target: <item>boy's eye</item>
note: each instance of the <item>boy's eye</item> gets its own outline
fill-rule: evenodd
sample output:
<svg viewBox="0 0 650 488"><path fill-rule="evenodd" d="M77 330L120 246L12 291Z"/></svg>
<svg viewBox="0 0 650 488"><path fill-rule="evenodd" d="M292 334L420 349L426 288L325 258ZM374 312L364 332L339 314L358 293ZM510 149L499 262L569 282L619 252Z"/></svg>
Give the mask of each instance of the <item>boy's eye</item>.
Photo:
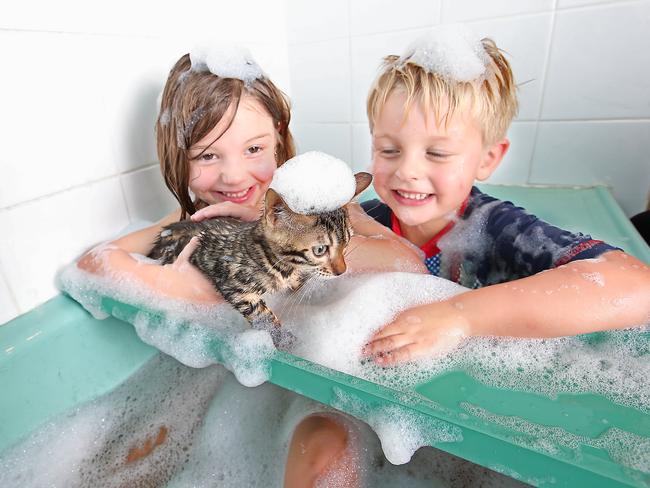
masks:
<svg viewBox="0 0 650 488"><path fill-rule="evenodd" d="M387 156L394 156L399 154L399 150L395 149L381 149L380 152L382 155Z"/></svg>
<svg viewBox="0 0 650 488"><path fill-rule="evenodd" d="M329 246L325 245L318 245L312 247L312 251L313 253L316 257L320 257L324 255L327 251Z"/></svg>
<svg viewBox="0 0 650 488"><path fill-rule="evenodd" d="M256 145L249 147L247 151L251 154L256 154L262 151L262 146Z"/></svg>
<svg viewBox="0 0 650 488"><path fill-rule="evenodd" d="M427 156L429 156L438 159L444 159L448 157L450 155L448 154L442 153L434 151L427 151Z"/></svg>

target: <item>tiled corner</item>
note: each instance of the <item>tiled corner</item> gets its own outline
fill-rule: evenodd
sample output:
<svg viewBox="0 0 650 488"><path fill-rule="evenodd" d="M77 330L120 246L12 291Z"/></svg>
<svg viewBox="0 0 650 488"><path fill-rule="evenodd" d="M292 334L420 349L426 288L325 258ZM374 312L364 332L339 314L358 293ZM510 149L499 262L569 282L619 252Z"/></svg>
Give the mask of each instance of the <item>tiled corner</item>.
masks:
<svg viewBox="0 0 650 488"><path fill-rule="evenodd" d="M352 122L366 122L366 99L370 88L378 73L384 57L388 55L399 55L416 39L426 31L426 29L420 29L406 31L354 37L351 38L351 65L352 103Z"/></svg>
<svg viewBox="0 0 650 488"><path fill-rule="evenodd" d="M350 164L351 160L351 141L350 128L349 124L307 123L297 123L291 128L296 144L297 152L302 153L314 150L321 151L336 157Z"/></svg>
<svg viewBox="0 0 650 488"><path fill-rule="evenodd" d="M468 0L442 0L442 23L465 22L473 20L542 12L549 11L553 9L553 0L529 0L525 1L517 0L500 0L496 1Z"/></svg>
<svg viewBox="0 0 650 488"><path fill-rule="evenodd" d="M650 118L650 100L648 94L648 81L650 77L650 65L647 61L647 55L650 50L650 38L648 34L650 14L650 1L606 5L580 9L559 10L556 15L554 35L550 57L542 113L542 119Z"/></svg>
<svg viewBox="0 0 650 488"><path fill-rule="evenodd" d="M0 209L110 175L117 171L110 150L108 124L106 120L103 99L103 84L98 80L105 75L106 67L96 56L98 51L103 52L103 41L100 37L44 33L0 32L0 44L7 46L20 45L20 49L3 49L0 53L0 63L21 76L3 76L0 103L3 113L0 119L0 130L4 141L12 141L3 145L0 163L5 169L0 180Z"/></svg>
<svg viewBox="0 0 650 488"><path fill-rule="evenodd" d="M16 304L12 296L12 292L9 287L4 277L2 270L0 268L0 326L19 315L19 312Z"/></svg>
<svg viewBox="0 0 650 488"><path fill-rule="evenodd" d="M511 144L509 149L499 166L487 181L490 183L501 184L526 184L528 179L531 162L534 146L536 129L537 122L513 122L508 132L508 137Z"/></svg>
<svg viewBox="0 0 650 488"><path fill-rule="evenodd" d="M159 166L155 165L122 175L120 177L129 216L131 221L143 221L156 222L179 207L178 203L165 185Z"/></svg>
<svg viewBox="0 0 650 488"><path fill-rule="evenodd" d="M349 26L349 11L348 0L331 0L327 2L306 2L302 0L286 0L286 20L288 43L293 44L348 37L350 33Z"/></svg>
<svg viewBox="0 0 650 488"><path fill-rule="evenodd" d="M479 36L492 38L500 49L504 51L506 59L510 62L518 89L519 106L518 120L525 120L537 119L539 113L542 93L545 63L551 29L552 17L550 13L536 15L474 22L467 25Z"/></svg>
<svg viewBox="0 0 650 488"><path fill-rule="evenodd" d="M537 141L532 164L531 183L552 184L575 184L579 185L604 184L612 187L614 196L629 217L645 209L650 187L650 173L648 164L650 151L650 122L644 121L616 122L540 122L537 137Z"/></svg>
<svg viewBox="0 0 650 488"><path fill-rule="evenodd" d="M350 66L349 39L332 40L298 45L289 45L289 51L293 115L302 123L309 122L350 122Z"/></svg>
<svg viewBox="0 0 650 488"><path fill-rule="evenodd" d="M129 223L127 212L118 179L112 178L100 182L60 193L46 198L40 199L0 212L0 225L12 238L0 240L0 265L11 288L20 311L24 312L54 296L58 292L54 285L55 275L58 270L69 263L94 244L110 238ZM35 231L34 221L38 221L38 230Z"/></svg>
<svg viewBox="0 0 650 488"><path fill-rule="evenodd" d="M350 0L350 34L354 36L425 27L440 23L440 8L441 0L402 0L397 4L391 0Z"/></svg>

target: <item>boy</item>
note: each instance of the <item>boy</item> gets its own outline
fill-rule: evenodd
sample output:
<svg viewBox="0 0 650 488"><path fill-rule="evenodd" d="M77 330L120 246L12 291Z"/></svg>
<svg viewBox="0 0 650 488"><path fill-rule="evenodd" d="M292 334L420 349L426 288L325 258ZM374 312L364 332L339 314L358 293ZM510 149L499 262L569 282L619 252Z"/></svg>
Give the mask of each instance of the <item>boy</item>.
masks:
<svg viewBox="0 0 650 488"><path fill-rule="evenodd" d="M363 203L366 213L422 249L426 255L425 263L431 273L475 289L449 299L406 310L373 336L363 351L384 366L446 352L471 335L545 337L569 335L641 325L650 319L650 272L645 264L606 243L553 227L508 202L499 201L473 188L474 180L486 180L498 166L510 145L505 133L518 108L511 68L492 40L473 40L466 31L447 28L432 32L401 57L387 56L382 70L369 94L367 108L372 138L374 186L381 200Z"/></svg>

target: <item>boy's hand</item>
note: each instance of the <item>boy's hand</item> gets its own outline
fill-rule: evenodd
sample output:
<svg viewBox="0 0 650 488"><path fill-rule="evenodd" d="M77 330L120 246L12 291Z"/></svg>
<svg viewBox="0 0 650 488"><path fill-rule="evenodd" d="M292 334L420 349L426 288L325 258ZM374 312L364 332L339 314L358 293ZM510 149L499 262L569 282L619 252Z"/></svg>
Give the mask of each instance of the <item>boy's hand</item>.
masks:
<svg viewBox="0 0 650 488"><path fill-rule="evenodd" d="M469 323L462 315L461 310L457 308L449 301L443 301L415 307L402 312L390 323L374 334L361 353L365 356L372 356L375 362L383 367L410 361L429 356L440 356L456 348L470 333Z"/></svg>
<svg viewBox="0 0 650 488"><path fill-rule="evenodd" d="M207 219L218 217L232 217L244 221L254 221L259 219L261 215L261 211L258 207L254 207L228 202L221 202L204 208L196 212L190 217L192 221L198 222Z"/></svg>

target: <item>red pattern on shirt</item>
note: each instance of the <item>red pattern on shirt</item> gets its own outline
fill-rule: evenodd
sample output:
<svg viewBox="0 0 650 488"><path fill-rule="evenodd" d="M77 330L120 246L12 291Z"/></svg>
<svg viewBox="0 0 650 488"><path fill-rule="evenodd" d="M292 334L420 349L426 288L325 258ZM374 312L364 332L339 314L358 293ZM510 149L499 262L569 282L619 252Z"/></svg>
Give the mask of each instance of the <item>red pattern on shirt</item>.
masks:
<svg viewBox="0 0 650 488"><path fill-rule="evenodd" d="M426 259L440 253L440 251L437 245L440 239L454 227L455 221L452 220L440 231L419 248L425 253ZM391 229L396 234L403 237L403 234L401 228L401 224L392 210L390 214L391 220ZM460 218L462 217L468 204L469 198L469 194L457 211L457 217Z"/></svg>
<svg viewBox="0 0 650 488"><path fill-rule="evenodd" d="M565 255L561 258L555 263L555 267L557 267L566 264L572 260L576 255L597 245L603 243L603 241L591 239L592 240L585 241L581 243L577 246L573 248Z"/></svg>

